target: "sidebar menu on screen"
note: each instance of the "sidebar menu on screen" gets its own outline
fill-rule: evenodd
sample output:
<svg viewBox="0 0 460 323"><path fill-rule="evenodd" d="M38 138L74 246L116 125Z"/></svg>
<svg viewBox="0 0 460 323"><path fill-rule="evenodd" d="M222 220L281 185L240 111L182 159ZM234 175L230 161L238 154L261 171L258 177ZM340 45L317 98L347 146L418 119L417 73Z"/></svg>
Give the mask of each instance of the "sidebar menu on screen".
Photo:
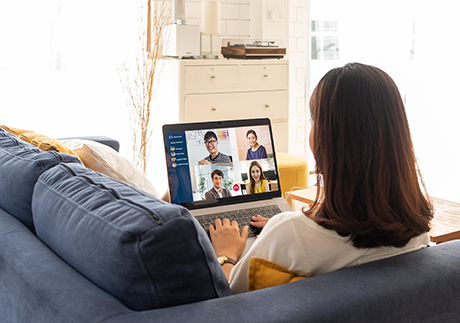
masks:
<svg viewBox="0 0 460 323"><path fill-rule="evenodd" d="M171 183L172 195L174 203L182 203L191 202L193 199L188 153L185 132L171 132L166 134L167 138L167 144L168 164L169 176Z"/></svg>

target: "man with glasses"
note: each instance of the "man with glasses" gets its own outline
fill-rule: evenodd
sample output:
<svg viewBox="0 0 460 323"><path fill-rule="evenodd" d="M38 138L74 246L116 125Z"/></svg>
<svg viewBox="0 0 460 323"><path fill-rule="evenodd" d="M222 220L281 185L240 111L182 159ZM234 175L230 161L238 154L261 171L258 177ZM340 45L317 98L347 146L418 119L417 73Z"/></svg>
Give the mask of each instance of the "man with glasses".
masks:
<svg viewBox="0 0 460 323"><path fill-rule="evenodd" d="M210 154L206 157L198 162L198 165L214 164L225 163L231 163L232 161L230 157L218 151L218 146L219 142L217 139L217 135L212 131L208 131L204 137L204 141L206 148Z"/></svg>

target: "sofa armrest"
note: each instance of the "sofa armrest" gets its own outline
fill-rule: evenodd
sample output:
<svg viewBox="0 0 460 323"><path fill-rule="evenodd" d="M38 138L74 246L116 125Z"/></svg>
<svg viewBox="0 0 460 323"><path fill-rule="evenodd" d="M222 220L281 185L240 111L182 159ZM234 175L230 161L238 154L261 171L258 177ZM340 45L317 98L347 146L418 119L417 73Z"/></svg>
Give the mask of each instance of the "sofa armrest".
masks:
<svg viewBox="0 0 460 323"><path fill-rule="evenodd" d="M59 140L81 139L86 140L90 140L98 142L108 146L112 148L116 151L119 152L120 145L118 141L117 140L110 137L104 136L81 136L79 137L71 137L59 138Z"/></svg>

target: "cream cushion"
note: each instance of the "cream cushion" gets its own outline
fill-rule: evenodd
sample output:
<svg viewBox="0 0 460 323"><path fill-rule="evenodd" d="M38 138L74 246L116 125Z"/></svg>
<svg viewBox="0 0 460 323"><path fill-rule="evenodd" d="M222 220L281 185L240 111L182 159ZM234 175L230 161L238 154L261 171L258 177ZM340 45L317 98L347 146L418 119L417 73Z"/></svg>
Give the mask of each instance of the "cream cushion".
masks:
<svg viewBox="0 0 460 323"><path fill-rule="evenodd" d="M86 167L95 171L122 182L130 184L160 199L158 192L150 182L132 163L110 147L94 141L78 139L70 139L68 140L61 140L62 143L75 152Z"/></svg>

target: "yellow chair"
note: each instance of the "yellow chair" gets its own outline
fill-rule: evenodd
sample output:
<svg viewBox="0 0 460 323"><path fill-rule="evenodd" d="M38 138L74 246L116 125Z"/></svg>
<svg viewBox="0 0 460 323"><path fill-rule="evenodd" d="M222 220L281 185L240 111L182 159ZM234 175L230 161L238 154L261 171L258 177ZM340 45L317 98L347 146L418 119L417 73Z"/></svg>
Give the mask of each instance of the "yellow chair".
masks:
<svg viewBox="0 0 460 323"><path fill-rule="evenodd" d="M286 199L286 192L290 192L293 187L308 187L308 175L309 177L308 163L306 159L299 156L294 155L286 153L278 152L276 154L280 179L282 195Z"/></svg>

